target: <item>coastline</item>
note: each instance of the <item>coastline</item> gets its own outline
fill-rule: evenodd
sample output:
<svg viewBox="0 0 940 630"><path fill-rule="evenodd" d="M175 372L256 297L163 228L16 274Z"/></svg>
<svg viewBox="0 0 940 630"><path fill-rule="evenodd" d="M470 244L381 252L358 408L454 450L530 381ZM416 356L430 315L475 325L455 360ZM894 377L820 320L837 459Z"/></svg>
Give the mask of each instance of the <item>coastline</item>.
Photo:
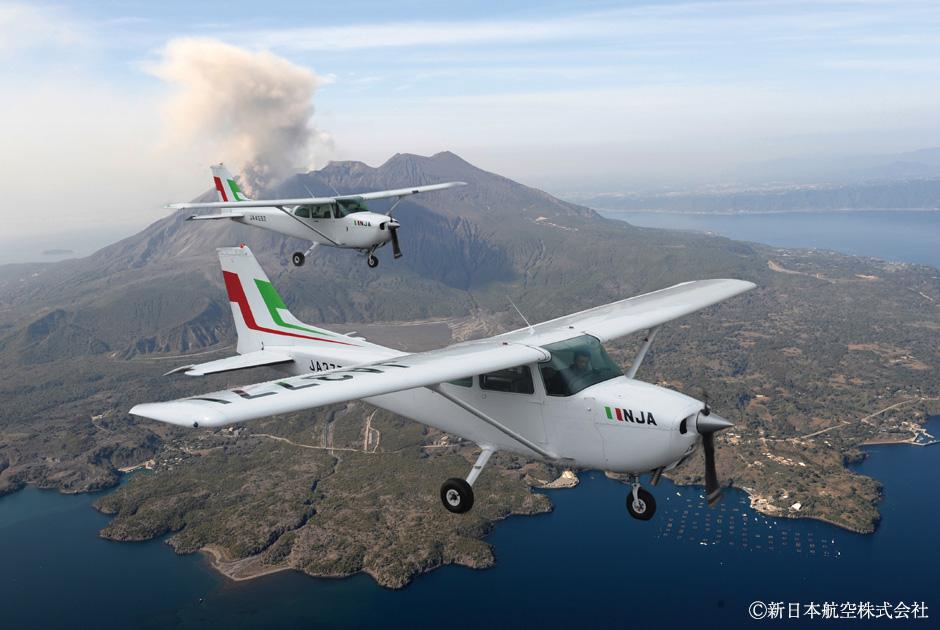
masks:
<svg viewBox="0 0 940 630"><path fill-rule="evenodd" d="M874 439L863 442L859 445L860 447L882 445L906 445L924 447L940 443L940 440L932 439L928 442L918 442L916 437L898 440L882 439Z"/></svg>
<svg viewBox="0 0 940 630"><path fill-rule="evenodd" d="M317 579L345 579L361 573L368 575L380 586L393 589L405 587L416 577L450 564L454 564L476 570L486 569L495 565L495 558L483 563L453 562L443 562L426 567L407 576L398 583L392 584L385 582L373 571L366 567L356 571L341 574L311 573L287 564L277 565L264 565L261 554L228 561L226 551L218 545L210 544L199 549L206 557L210 567L226 578L236 582L248 581L284 571L295 571ZM557 479L547 482L535 479L541 483L532 487L539 489L566 489L576 487L580 481L576 474L570 470L565 470ZM554 509L550 506L545 512L510 513L493 521L495 523L514 515L531 516L548 512ZM142 465L128 468L136 470Z"/></svg>

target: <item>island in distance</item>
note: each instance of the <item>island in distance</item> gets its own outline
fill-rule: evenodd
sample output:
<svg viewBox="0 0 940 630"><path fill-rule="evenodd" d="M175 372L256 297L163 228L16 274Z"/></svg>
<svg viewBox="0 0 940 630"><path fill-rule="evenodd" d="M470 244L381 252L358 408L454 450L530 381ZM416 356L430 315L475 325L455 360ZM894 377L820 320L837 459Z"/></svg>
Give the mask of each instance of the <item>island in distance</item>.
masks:
<svg viewBox="0 0 940 630"><path fill-rule="evenodd" d="M358 162L335 162L318 171L295 176L266 194L286 197L395 187L403 182L467 181L466 187L401 203L395 214L407 229L408 256L372 271L349 252L316 252L304 268L294 270L286 259L303 244L229 223L191 224L178 212L88 257L0 277L0 353L5 403L0 410L0 492L11 492L27 484L77 493L116 485L123 469L147 462L151 469L98 500L98 508L114 517L101 535L117 540L146 540L164 535L177 552L208 551L221 571L240 579L289 568L327 577L366 571L385 586L403 586L416 574L450 563L481 567L493 564L493 552L484 539L495 519L550 510L548 497L531 491L564 471L500 454L478 482L479 511L456 517L439 507L439 480L465 473L476 447L356 402L215 431L186 431L130 418L126 410L140 401L161 400L262 379L268 372L191 379L160 376L197 353L202 361L230 354L235 335L213 250L241 242L250 245L298 318L335 327L417 350L520 327L506 295L534 322L691 279L736 276L759 286L745 297L663 328L641 376L696 396L704 387L737 426L717 438L719 476L748 492L756 508L770 515L818 518L858 532L872 532L877 522L878 483L845 468L868 440L912 440L922 432L924 413L938 410L940 384L925 376L940 365L940 283L936 269L826 253L784 250L707 235L637 228L480 169L447 152L428 157L398 154L376 169ZM701 483L702 462L694 460L673 475L679 483ZM621 364L629 361L640 340L630 339L611 348Z"/></svg>

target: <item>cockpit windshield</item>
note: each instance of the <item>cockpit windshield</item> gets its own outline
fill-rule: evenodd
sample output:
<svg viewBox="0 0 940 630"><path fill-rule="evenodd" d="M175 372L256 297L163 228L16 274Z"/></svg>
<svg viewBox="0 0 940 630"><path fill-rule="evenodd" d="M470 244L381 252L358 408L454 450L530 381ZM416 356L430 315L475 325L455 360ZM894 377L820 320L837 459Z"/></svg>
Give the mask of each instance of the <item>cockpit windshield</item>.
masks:
<svg viewBox="0 0 940 630"><path fill-rule="evenodd" d="M569 396L596 384L622 375L622 371L606 352L600 342L592 336L587 335L544 346L544 349L551 353L551 359L539 365L545 385L547 394L551 396Z"/></svg>
<svg viewBox="0 0 940 630"><path fill-rule="evenodd" d="M369 211L368 209L362 201L358 199L336 199L336 205L337 218L341 218L353 213Z"/></svg>

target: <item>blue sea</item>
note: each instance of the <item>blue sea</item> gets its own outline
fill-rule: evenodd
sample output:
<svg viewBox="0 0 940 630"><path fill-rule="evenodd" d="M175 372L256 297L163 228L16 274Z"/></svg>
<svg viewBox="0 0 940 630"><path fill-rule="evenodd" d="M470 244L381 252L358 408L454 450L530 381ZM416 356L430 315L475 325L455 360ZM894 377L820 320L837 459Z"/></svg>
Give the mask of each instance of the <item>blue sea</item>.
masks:
<svg viewBox="0 0 940 630"><path fill-rule="evenodd" d="M900 211L738 214L732 215L599 211L606 217L626 221L637 226L710 232L738 240L757 242L782 247L827 249L855 255L868 256L895 261L926 264L940 269L940 211Z"/></svg>
<svg viewBox="0 0 940 630"><path fill-rule="evenodd" d="M30 488L0 499L0 607L3 628L113 627L118 628L220 628L345 626L484 628L488 627L673 627L683 623L709 627L827 625L840 622L818 619L751 620L748 611L753 602L809 605L827 602L926 603L928 619L889 622L927 627L940 625L940 600L936 578L940 558L935 525L940 519L936 489L940 483L940 446L891 445L866 448L869 457L856 469L884 484L883 519L874 535L857 535L817 521L767 518L751 510L743 492L730 489L717 508L706 508L699 488L677 487L666 480L654 489L659 508L653 520L644 523L629 518L623 504L628 487L596 473L586 473L576 489L547 491L556 508L548 515L512 518L497 524L488 539L495 549L497 567L482 571L450 566L419 577L403 591L385 590L363 575L345 579L317 579L288 571L245 582L232 582L215 574L201 555L178 557L160 541L120 544L96 537L108 519L91 508L94 495L66 496ZM940 428L939 417L928 425L936 433Z"/></svg>

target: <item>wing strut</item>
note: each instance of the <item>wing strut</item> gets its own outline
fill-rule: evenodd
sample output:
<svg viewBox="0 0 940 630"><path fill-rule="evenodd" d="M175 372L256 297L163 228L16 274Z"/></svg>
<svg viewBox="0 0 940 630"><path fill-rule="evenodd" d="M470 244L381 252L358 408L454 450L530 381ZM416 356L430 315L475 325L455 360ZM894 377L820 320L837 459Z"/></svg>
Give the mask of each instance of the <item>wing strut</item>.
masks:
<svg viewBox="0 0 940 630"><path fill-rule="evenodd" d="M428 388L495 428L546 459L555 460L559 458L556 455L545 450L530 440L501 423L495 419L442 389L440 385L433 385Z"/></svg>
<svg viewBox="0 0 940 630"><path fill-rule="evenodd" d="M644 339L644 342L639 351L626 375L627 378L634 378L646 355L661 325L650 329Z"/></svg>

